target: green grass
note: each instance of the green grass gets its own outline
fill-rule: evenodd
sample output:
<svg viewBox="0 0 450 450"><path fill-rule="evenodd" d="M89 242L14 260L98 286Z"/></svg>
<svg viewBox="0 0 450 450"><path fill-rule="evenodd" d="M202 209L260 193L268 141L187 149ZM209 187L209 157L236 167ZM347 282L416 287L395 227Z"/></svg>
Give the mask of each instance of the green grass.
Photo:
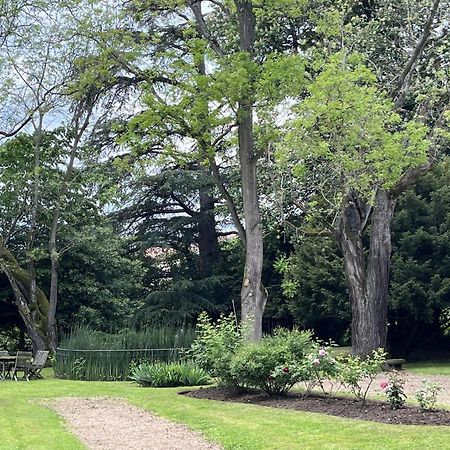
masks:
<svg viewBox="0 0 450 450"><path fill-rule="evenodd" d="M450 363L449 359L444 361L424 361L413 363L408 363L405 365L405 369L410 372L419 374L430 375L450 375Z"/></svg>
<svg viewBox="0 0 450 450"><path fill-rule="evenodd" d="M103 396L120 397L140 407L153 411L162 416L186 424L192 429L202 432L207 438L220 444L227 449L303 449L427 449L448 448L450 429L445 427L395 426L327 416L320 414L291 411L241 404L233 404L194 399L178 395L179 388L167 388L163 389L143 388L128 382L85 382L48 378L29 382L0 381L0 450L59 450L83 448L76 438L67 431L63 422L55 413L41 405L42 400L63 396Z"/></svg>

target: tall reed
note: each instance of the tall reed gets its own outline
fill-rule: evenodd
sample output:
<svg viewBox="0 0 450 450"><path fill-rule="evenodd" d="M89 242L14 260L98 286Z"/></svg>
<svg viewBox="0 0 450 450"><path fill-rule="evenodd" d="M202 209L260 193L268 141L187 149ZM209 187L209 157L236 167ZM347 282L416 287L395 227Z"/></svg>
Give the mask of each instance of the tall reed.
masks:
<svg viewBox="0 0 450 450"><path fill-rule="evenodd" d="M181 360L185 353L185 349L189 348L195 337L195 329L191 327L183 329L166 326L153 327L141 330L127 329L114 334L95 330L86 326L77 326L67 335L62 337L55 359L54 365L55 375L60 378L76 379L92 381L97 380L111 381L128 379L131 365L147 362L164 361L169 362Z"/></svg>

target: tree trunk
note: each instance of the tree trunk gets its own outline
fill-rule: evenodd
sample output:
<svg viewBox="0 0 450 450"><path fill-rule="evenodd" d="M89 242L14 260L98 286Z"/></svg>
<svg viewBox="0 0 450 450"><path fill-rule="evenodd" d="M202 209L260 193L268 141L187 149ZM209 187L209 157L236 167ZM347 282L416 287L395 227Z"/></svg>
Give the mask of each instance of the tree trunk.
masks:
<svg viewBox="0 0 450 450"><path fill-rule="evenodd" d="M373 210L371 214L370 245L367 255L364 248L362 236L367 220L367 212L363 209L355 196L350 195L345 198L338 231L338 239L343 252L345 272L348 286L352 312L352 349L354 354L364 358L374 350L386 347L387 327L388 293L390 269L391 247L391 224L396 201L391 194L384 190L379 190L376 196Z"/></svg>
<svg viewBox="0 0 450 450"><path fill-rule="evenodd" d="M46 327L49 304L45 295L37 286L33 300L31 296L30 287L32 281L28 273L20 267L17 261L11 253L4 245L0 245L0 267L7 277L14 294L15 302L21 317L31 338L33 347L33 351L49 349L49 343L46 334Z"/></svg>
<svg viewBox="0 0 450 450"><path fill-rule="evenodd" d="M220 248L217 235L215 216L214 212L215 206L215 201L211 194L211 189L207 187L201 187L199 190L200 212L198 219L198 241L200 261L200 275L203 277L211 276L214 267L218 262L220 258ZM209 111L208 99L199 87L197 90L198 93L196 101L200 104L200 111L199 119L204 123L197 138L199 158L198 165L199 169L205 177L212 177L211 168L205 167L204 161L208 159L208 153L211 147L211 139L208 127L207 127ZM197 64L198 73L202 76L206 76L206 71L205 54L199 56ZM191 7L196 17L202 16L202 6L201 2L191 3ZM201 37L201 30L197 24L197 31Z"/></svg>
<svg viewBox="0 0 450 450"><path fill-rule="evenodd" d="M60 218L62 208L68 189L74 168L75 161L82 137L89 123L94 104L88 95L88 103L81 100L76 104L75 111L72 119L75 133L70 151L69 160L66 167L66 172L62 181L60 187L53 213L51 229L50 230L48 246L51 263L51 277L49 303L49 307L46 326L49 345L52 351L56 351L57 343L57 337L56 314L58 299L58 279L59 261L61 254L57 247L57 238ZM84 120L82 120L83 114L85 114Z"/></svg>
<svg viewBox="0 0 450 450"><path fill-rule="evenodd" d="M41 178L40 174L41 166L41 150L43 134L43 115L40 111L38 122L35 126L35 129L33 137L34 155L33 193L32 198L31 212L27 243L28 271L31 282L29 287L30 291L29 295L31 304L35 302L37 287L35 268L35 258L33 254L34 244L37 227L40 192L40 188Z"/></svg>
<svg viewBox="0 0 450 450"><path fill-rule="evenodd" d="M58 284L59 256L56 249L56 242L54 242L54 245L50 244L51 272L50 294L49 301L49 310L47 322L47 334L50 348L54 351L56 351L58 338L57 340L56 317L56 311L58 296Z"/></svg>
<svg viewBox="0 0 450 450"><path fill-rule="evenodd" d="M262 319L267 297L266 291L262 285L263 253L263 233L259 205L257 186L257 157L254 146L253 119L253 97L250 93L240 100L238 108L238 135L241 181L245 223L246 243L246 261L241 292L241 308L242 322L247 324L247 336L249 340L260 340L262 335ZM249 58L252 57L255 38L255 18L251 1L241 0L243 1L235 1L238 13L240 44L241 51L246 52Z"/></svg>
<svg viewBox="0 0 450 450"><path fill-rule="evenodd" d="M202 277L211 276L214 267L218 262L220 258L220 249L217 236L215 216L214 214L215 202L208 190L203 188L199 190L200 204L200 210L198 227L199 235L198 240L200 260L200 273Z"/></svg>

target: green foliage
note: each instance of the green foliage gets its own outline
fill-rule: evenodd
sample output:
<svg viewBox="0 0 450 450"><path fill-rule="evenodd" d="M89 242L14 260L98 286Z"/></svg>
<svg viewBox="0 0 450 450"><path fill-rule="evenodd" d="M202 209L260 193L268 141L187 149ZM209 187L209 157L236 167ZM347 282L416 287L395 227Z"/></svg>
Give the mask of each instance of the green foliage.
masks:
<svg viewBox="0 0 450 450"><path fill-rule="evenodd" d="M166 387L189 386L196 386L208 384L209 379L207 373L202 369L192 364L186 363L158 363L152 364L144 363L137 366L132 369L129 378L144 387Z"/></svg>
<svg viewBox="0 0 450 450"><path fill-rule="evenodd" d="M385 393L389 404L391 409L395 410L401 408L404 404L406 400L407 396L404 392L404 386L405 380L403 376L397 371L393 371L389 376L389 380L385 389Z"/></svg>
<svg viewBox="0 0 450 450"><path fill-rule="evenodd" d="M369 390L377 374L381 372L386 359L386 354L382 349L378 349L364 359L362 359L356 356L345 356L342 360L341 366L338 372L338 378L340 382L350 389L357 399L365 401Z"/></svg>
<svg viewBox="0 0 450 450"><path fill-rule="evenodd" d="M314 160L318 164L324 164L333 174L332 181L340 190L335 193L338 205L341 193L353 189L370 199L376 187L391 188L406 170L424 163L430 143L427 139L428 128L421 123L413 121L403 124L395 109L392 101L377 87L375 75L367 68L361 55L339 52L330 59L321 72L308 87L309 96L294 108L297 117L289 125L285 143L281 146L278 152L281 163L285 163L294 156L298 168Z"/></svg>
<svg viewBox="0 0 450 450"><path fill-rule="evenodd" d="M417 391L415 392L415 396L421 408L425 410L429 410L434 409L437 401L437 397L438 393L442 390L442 386L435 382L432 382L426 379L421 381L421 385Z"/></svg>
<svg viewBox="0 0 450 450"><path fill-rule="evenodd" d="M144 295L143 280L145 273L145 269L142 263L128 254L130 239L119 237L110 224L101 217L97 217L94 224L87 224L83 226L69 236L65 232L62 237L63 241L68 243L73 242L70 251L62 255L60 263L60 298L58 306L58 316L59 328L65 334L73 327L73 323L83 323L100 330L106 330L126 327L135 314L143 305L142 295Z"/></svg>
<svg viewBox="0 0 450 450"><path fill-rule="evenodd" d="M188 348L194 340L195 335L195 331L193 327L178 327L168 326L154 323L143 329L128 328L109 333L97 330L89 326L82 325L74 327L70 333L61 337L60 344L60 348L83 350L113 350L149 348L155 349L164 348Z"/></svg>
<svg viewBox="0 0 450 450"><path fill-rule="evenodd" d="M350 319L350 305L343 273L341 255L330 237L318 237L303 236L300 242L296 243L293 251L289 257L279 257L274 268L282 274L282 282L283 294L287 298L286 303L287 309L297 325L315 330L315 334L325 339L331 338L340 344L346 344L345 335Z"/></svg>
<svg viewBox="0 0 450 450"><path fill-rule="evenodd" d="M311 333L306 331L277 329L272 336L265 336L259 343L245 343L238 349L231 362L231 374L240 386L258 387L270 395L284 394L291 389L293 385L299 382L308 380L311 376L311 371L304 364L307 355L315 346Z"/></svg>
<svg viewBox="0 0 450 450"><path fill-rule="evenodd" d="M183 349L187 349L194 339L194 332L192 328L183 329L153 325L155 327L141 330L128 329L112 334L94 330L84 326L75 328L71 334L62 338L60 347L57 351L54 366L56 377L70 379L97 380L105 381L126 380L129 374L130 366L132 362L138 363L142 361L179 361L184 355Z"/></svg>
<svg viewBox="0 0 450 450"><path fill-rule="evenodd" d="M305 371L310 374L308 379L304 380L306 387L306 391L305 395L309 395L312 389L317 386L326 394L333 395L338 391L341 385L336 383L340 376L343 366L342 362L335 358L332 353L332 348L328 346L320 345L317 341L315 350L306 357L302 364ZM323 381L327 381L329 385L329 389L327 390Z"/></svg>
<svg viewBox="0 0 450 450"><path fill-rule="evenodd" d="M391 279L389 295L389 347L398 354L404 355L431 338L440 338L449 327L447 312L450 289L449 243L450 207L449 171L448 162L445 158L418 181L414 188L407 191L399 198L393 220ZM342 268L342 255L337 245L327 236L312 236L301 234L303 230L309 231L309 224L300 222L301 230L298 237L293 236L294 250L288 248L288 256L278 257L275 267L282 274L285 299L277 311L288 313L299 326L313 329L316 335L324 339L331 338L340 344L347 344L349 335L348 329L351 315L349 300ZM368 237L365 232L363 240L367 242ZM278 255L283 254L278 248Z"/></svg>
<svg viewBox="0 0 450 450"><path fill-rule="evenodd" d="M237 325L235 315L221 316L215 324L206 313L201 313L198 319L197 326L197 336L191 347L190 353L196 365L204 370L221 385L235 386L239 384L239 380L236 380L231 370L231 361L233 356L241 345L243 340L241 329Z"/></svg>
<svg viewBox="0 0 450 450"><path fill-rule="evenodd" d="M76 358L72 366L73 379L80 380L86 380L86 359L82 357L80 358ZM58 364L57 365L58 358L55 357L54 362L55 371L59 369Z"/></svg>

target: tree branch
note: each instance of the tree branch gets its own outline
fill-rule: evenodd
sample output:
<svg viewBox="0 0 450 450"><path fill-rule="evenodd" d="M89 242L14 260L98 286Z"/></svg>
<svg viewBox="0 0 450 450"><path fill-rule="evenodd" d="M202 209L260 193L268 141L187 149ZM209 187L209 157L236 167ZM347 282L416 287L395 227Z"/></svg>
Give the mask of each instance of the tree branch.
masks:
<svg viewBox="0 0 450 450"><path fill-rule="evenodd" d="M226 188L224 184L214 157L210 155L209 159L209 163L213 177L219 190L223 197L227 205L238 234L244 243L245 245L246 239L246 235L244 227L239 217L235 203L231 195Z"/></svg>
<svg viewBox="0 0 450 450"><path fill-rule="evenodd" d="M440 0L434 0L433 4L422 34L410 58L407 62L399 78L394 91L392 95L395 100L395 105L398 109L402 106L409 88L410 82L410 77L412 76L412 72L420 57L431 33L431 28L438 9L439 8Z"/></svg>
<svg viewBox="0 0 450 450"><path fill-rule="evenodd" d="M178 203L178 205L182 208L185 213L192 217L195 217L197 214L198 213L191 208L182 200L176 195L172 192L171 195L170 195L173 200Z"/></svg>
<svg viewBox="0 0 450 450"><path fill-rule="evenodd" d="M196 20L197 28L202 37L206 40L215 53L220 57L225 56L225 53L218 43L214 38L209 31L205 21L201 9L201 0L187 0L188 5L192 11Z"/></svg>
<svg viewBox="0 0 450 450"><path fill-rule="evenodd" d="M437 131L445 119L445 114L449 108L444 108L434 126L431 133L431 142L427 161L423 165L411 169L405 172L405 173L391 190L390 192L394 199L411 186L422 175L429 171L436 159L438 154L439 136L437 135Z"/></svg>

